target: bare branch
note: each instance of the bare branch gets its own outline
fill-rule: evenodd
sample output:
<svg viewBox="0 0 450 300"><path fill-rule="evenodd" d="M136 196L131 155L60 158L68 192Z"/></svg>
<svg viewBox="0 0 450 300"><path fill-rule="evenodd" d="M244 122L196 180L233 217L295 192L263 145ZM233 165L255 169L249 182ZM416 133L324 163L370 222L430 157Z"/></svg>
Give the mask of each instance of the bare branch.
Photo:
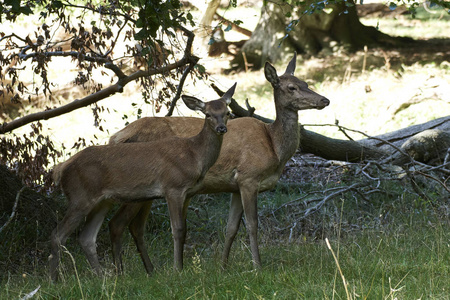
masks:
<svg viewBox="0 0 450 300"><path fill-rule="evenodd" d="M0 228L0 233L10 224L14 217L16 213L17 207L20 197L21 194L26 187L24 185L18 192L16 196L15 202L13 208L12 207L12 212L9 218L5 224L1 227Z"/></svg>
<svg viewBox="0 0 450 300"><path fill-rule="evenodd" d="M266 123L271 123L274 121L273 120L256 114L252 114L244 108L239 105L234 98L231 99L231 103L229 106L234 114L238 117L247 117L251 116L262 121ZM211 86L220 97L226 92L224 92L214 84L211 84Z"/></svg>
<svg viewBox="0 0 450 300"><path fill-rule="evenodd" d="M249 30L239 26L227 19L220 15L216 12L215 15L220 21L229 26L231 26L232 30L234 30L242 34L248 36L246 37L251 37L252 35L252 31Z"/></svg>
<svg viewBox="0 0 450 300"><path fill-rule="evenodd" d="M177 92L171 102L168 113L167 112L166 116L170 116L172 115L176 105L178 99L180 98L182 89L183 89L184 83L187 76L198 62L198 59L194 59L195 61L191 62L185 70L180 80L179 84L177 88Z"/></svg>
<svg viewBox="0 0 450 300"><path fill-rule="evenodd" d="M40 120L45 120L70 112L79 108L84 107L97 102L110 96L118 92L122 92L125 85L139 78L151 76L157 74L161 74L186 65L188 64L194 66L198 62L199 58L191 54L193 38L194 40L194 34L183 27L181 29L188 37L184 55L183 58L173 63L163 67L137 71L127 76L119 69L114 65L105 59L106 67L114 71L119 78L116 84L113 85L81 99L77 99L66 105L56 108L28 115L4 124L0 128L0 134L6 133L32 122ZM72 55L71 52L61 52L64 53L70 53L66 55Z"/></svg>

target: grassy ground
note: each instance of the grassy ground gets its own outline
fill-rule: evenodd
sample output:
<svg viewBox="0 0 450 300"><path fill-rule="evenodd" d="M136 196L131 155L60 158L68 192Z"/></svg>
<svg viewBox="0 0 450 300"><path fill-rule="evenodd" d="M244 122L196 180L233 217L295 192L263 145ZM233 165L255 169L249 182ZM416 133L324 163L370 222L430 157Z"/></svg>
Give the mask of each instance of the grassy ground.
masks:
<svg viewBox="0 0 450 300"><path fill-rule="evenodd" d="M99 246L99 251L109 274L98 278L92 274L74 238L68 244L69 251L63 254L62 281L57 284L50 284L46 267L41 266L32 271L10 275L4 278L0 291L0 299L17 299L39 287L36 299L208 299L450 299L450 252L449 248L450 226L447 213L441 211L446 206L433 205L410 195L406 192L393 193L392 198L379 197L371 198L372 203L359 203L347 195L329 204L320 212L288 230L280 229L296 219L287 211L274 213L279 205L302 195L280 189L263 194L260 203L261 232L260 237L264 268L256 271L252 269L248 242L244 230L240 231L233 248L229 267L223 271L219 265L227 203L225 196L216 197L217 203L204 199L196 199L188 216L189 233L185 254L185 269L179 273L172 270L172 244L166 209L162 204L154 210L147 235L150 253L157 270L152 277L147 276L131 241L127 239L124 256L125 276L113 276L109 253L106 245ZM107 233L105 228L100 235L104 241Z"/></svg>
<svg viewBox="0 0 450 300"><path fill-rule="evenodd" d="M305 219L300 217L304 209L299 199L312 191L342 185L361 178L353 173L346 178L342 174L318 173L317 168L310 167L293 186L286 173L276 190L261 194L259 198L261 255L263 260L263 269L256 271L252 269L250 250L243 225L233 246L229 268L221 270L220 258L228 209L228 196L219 194L211 198L200 197L194 200L188 215L188 237L185 254L186 269L179 273L172 270L172 241L166 207L161 201L153 210L146 237L156 272L151 278L146 275L130 237L126 237L124 253L125 275L115 276L112 269L107 227L103 227L99 235L98 250L108 274L97 278L91 272L74 234L67 243L68 251L63 254L62 281L56 285L49 282L46 261L38 261L26 264L0 275L0 299L18 299L38 288L33 299L324 299L450 299L450 232L448 196L425 186L426 199L420 197L402 182L384 182L383 193L365 199L357 193L347 193L329 202L318 212ZM370 49L366 53L360 52L350 56L340 55L299 60L296 75L304 79L316 90L331 99L331 105L322 111L300 112L301 122L306 124L333 123L338 119L341 125L376 134L450 114L450 101L448 91L450 83L450 66L447 60L438 61L439 51L432 52L434 58L412 61L400 53ZM248 98L259 114L273 118L272 93L261 71L244 74L240 73L226 76L218 72L209 77L225 88L239 80L239 102ZM63 132L60 119L46 122L44 126L57 129L49 133L70 147L72 141L67 136L78 136L82 123L88 123L90 131L85 138L104 143L108 134L125 125L119 113L105 115L105 133L92 128L91 110L87 108L84 112L72 114L72 123ZM111 111L131 108L129 90L125 95L111 100ZM411 35L420 26L426 28L426 23L401 19L405 35ZM210 95L203 94L204 85L187 83L187 92L199 96L216 97L214 93ZM436 28L449 33L449 21L433 24L430 31ZM318 132L342 138L337 131L317 128ZM26 256L48 250L37 244ZM216 61L205 59L204 65L226 64L226 59ZM413 101L412 105L395 114L400 104ZM390 20L380 22L380 30L384 30ZM35 234L39 234L42 225L36 223ZM283 61L276 67L281 71L285 65ZM368 62L363 69L364 56ZM363 21L377 23L377 19ZM149 108L146 115L153 115Z"/></svg>

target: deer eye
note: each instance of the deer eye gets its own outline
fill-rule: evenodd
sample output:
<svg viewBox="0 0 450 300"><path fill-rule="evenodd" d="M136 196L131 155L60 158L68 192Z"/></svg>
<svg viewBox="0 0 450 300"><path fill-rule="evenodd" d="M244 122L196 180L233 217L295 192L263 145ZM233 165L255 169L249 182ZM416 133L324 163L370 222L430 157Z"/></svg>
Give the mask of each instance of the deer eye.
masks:
<svg viewBox="0 0 450 300"><path fill-rule="evenodd" d="M297 90L297 87L293 85L289 85L288 88L290 91L294 91Z"/></svg>

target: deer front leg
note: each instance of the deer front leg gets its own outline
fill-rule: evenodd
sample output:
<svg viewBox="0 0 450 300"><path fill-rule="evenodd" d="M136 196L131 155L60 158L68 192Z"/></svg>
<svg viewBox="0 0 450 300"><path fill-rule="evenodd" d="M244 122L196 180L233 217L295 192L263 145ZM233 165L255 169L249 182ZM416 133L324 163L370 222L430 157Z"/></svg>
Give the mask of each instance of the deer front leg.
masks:
<svg viewBox="0 0 450 300"><path fill-rule="evenodd" d="M261 261L259 252L257 235L258 227L257 199L257 195L258 193L257 189L252 186L258 186L256 185L250 185L250 187L241 188L241 198L245 216L246 224L246 228L249 235L252 258L253 264L255 268L261 268Z"/></svg>
<svg viewBox="0 0 450 300"><path fill-rule="evenodd" d="M58 277L58 269L60 262L60 253L61 247L63 247L69 235L81 224L85 217L88 213L92 207L82 207L72 204L76 201L71 201L65 215L61 221L53 231L51 237L51 254L49 258L50 278L51 276L52 281L57 281Z"/></svg>
<svg viewBox="0 0 450 300"><path fill-rule="evenodd" d="M224 247L222 257L222 264L223 268L226 268L232 244L239 229L243 212L243 209L240 194L238 193L232 193L231 195L229 216L228 217Z"/></svg>
<svg viewBox="0 0 450 300"><path fill-rule="evenodd" d="M79 242L92 268L97 275L101 275L102 268L99 262L98 255L96 249L96 240L98 233L106 215L111 208L112 204L105 201L97 205L88 215L84 227L79 236Z"/></svg>
<svg viewBox="0 0 450 300"><path fill-rule="evenodd" d="M189 200L184 197L174 197L174 198L166 196L166 200L168 204L172 232L174 243L174 269L180 271L183 269L183 253L186 234L186 217Z"/></svg>
<svg viewBox="0 0 450 300"><path fill-rule="evenodd" d="M145 228L147 221L148 216L150 212L152 205L152 201L140 204L140 210L130 223L129 228L131 234L134 240L138 251L140 255L147 273L150 274L154 271L154 267L148 255L148 252L146 248L144 238Z"/></svg>

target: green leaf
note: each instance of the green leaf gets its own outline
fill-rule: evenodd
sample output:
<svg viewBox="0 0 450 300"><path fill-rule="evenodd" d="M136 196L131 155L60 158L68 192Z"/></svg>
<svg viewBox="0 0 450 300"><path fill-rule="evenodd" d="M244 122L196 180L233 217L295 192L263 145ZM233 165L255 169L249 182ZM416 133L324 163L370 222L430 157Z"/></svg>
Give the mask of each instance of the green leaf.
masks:
<svg viewBox="0 0 450 300"><path fill-rule="evenodd" d="M142 29L134 35L134 39L139 41L140 40L144 40L147 36L147 30L144 28Z"/></svg>
<svg viewBox="0 0 450 300"><path fill-rule="evenodd" d="M223 30L226 32L230 31L232 28L232 24L228 24L228 26Z"/></svg>
<svg viewBox="0 0 450 300"><path fill-rule="evenodd" d="M140 18L136 21L136 27L139 28L143 28L144 24L143 20Z"/></svg>
<svg viewBox="0 0 450 300"><path fill-rule="evenodd" d="M21 7L19 11L20 11L20 13L27 15L33 14L33 12L30 7L26 6L22 7Z"/></svg>
<svg viewBox="0 0 450 300"><path fill-rule="evenodd" d="M63 7L63 3L60 1L52 1L51 6L51 7L56 9L61 8Z"/></svg>
<svg viewBox="0 0 450 300"><path fill-rule="evenodd" d="M202 65L199 64L195 65L195 68L201 73L205 73L206 71L205 67Z"/></svg>

